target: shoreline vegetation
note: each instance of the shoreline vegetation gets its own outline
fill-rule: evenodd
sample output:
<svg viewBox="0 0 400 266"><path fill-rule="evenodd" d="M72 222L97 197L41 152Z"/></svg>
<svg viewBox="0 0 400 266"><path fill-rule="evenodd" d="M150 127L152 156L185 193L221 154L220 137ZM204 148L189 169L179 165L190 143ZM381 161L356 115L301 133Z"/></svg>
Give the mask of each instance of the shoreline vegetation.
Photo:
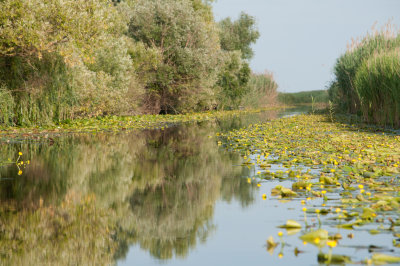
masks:
<svg viewBox="0 0 400 266"><path fill-rule="evenodd" d="M291 108L292 106L275 105L275 106L266 107L257 109L239 110L213 111L194 113L167 115L147 115L125 116L109 116L88 118L63 121L56 125L51 125L40 127L0 127L0 139L6 137L8 135L18 135L25 134L30 135L50 133L89 133L109 131L139 130L154 129L159 129L163 130L172 125L186 123L213 121L239 115Z"/></svg>
<svg viewBox="0 0 400 266"><path fill-rule="evenodd" d="M353 40L345 53L338 59L334 68L335 79L331 83L329 90L330 101L336 106L336 110L351 114L361 116L367 122L382 125L386 125L398 128L400 127L400 37L399 30L394 26L388 23L384 28L378 31L373 29L373 32L360 39Z"/></svg>
<svg viewBox="0 0 400 266"><path fill-rule="evenodd" d="M304 104L315 104L328 103L329 99L328 91L326 90L315 90L313 91L304 91L292 93L286 93L282 92L278 93L278 101L283 104L293 105Z"/></svg>
<svg viewBox="0 0 400 266"><path fill-rule="evenodd" d="M0 25L2 37L0 41L0 125L25 127L54 125L66 120L104 116L120 116L144 114L181 114L204 111L237 109L241 106L257 108L275 103L277 86L270 72L259 74L251 72L249 61L254 54L251 47L259 37L255 18L242 12L236 20L229 18L216 22L212 13L211 0L149 0L143 1L131 0L115 1L95 0L61 1L38 1L6 0L0 2Z"/></svg>

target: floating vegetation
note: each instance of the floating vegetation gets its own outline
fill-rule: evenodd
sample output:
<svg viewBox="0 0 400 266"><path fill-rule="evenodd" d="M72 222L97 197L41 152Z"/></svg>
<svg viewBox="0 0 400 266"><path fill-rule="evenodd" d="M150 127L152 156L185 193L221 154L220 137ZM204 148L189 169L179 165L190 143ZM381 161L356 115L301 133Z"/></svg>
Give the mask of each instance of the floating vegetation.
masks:
<svg viewBox="0 0 400 266"><path fill-rule="evenodd" d="M275 120L220 134L220 145L229 151L239 153L243 158L244 166L249 167L254 164L257 182L265 180L286 183L271 188L271 200L282 199L299 202L299 214L278 227L289 229L297 229L301 234L299 238L304 244L309 243L318 248L317 262L328 264L335 263L341 264L355 262L380 264L400 262L399 258L390 253L399 252L400 222L400 135L392 132L365 128L352 124L332 123L328 116L318 115L300 115ZM337 248L349 248L340 244L343 238L341 233L342 229L351 230L347 235L347 239L353 240L357 231L365 231L370 233L372 242L368 249L372 254L367 258L356 257L331 253ZM374 249L374 236L385 233L387 238L392 237L393 248ZM271 236L267 241L267 249L271 254L277 245ZM284 237L282 232L278 232L282 242L290 235ZM277 257L283 257L283 246ZM295 247L295 255L299 255L299 248ZM292 184L291 188L287 188L288 182ZM262 199L266 200L268 196L264 195ZM329 249L326 254L323 249Z"/></svg>
<svg viewBox="0 0 400 266"><path fill-rule="evenodd" d="M11 140L20 139L45 139L54 142L51 136L56 134L65 133L86 133L107 132L128 131L150 129L157 129L164 130L169 127L177 124L199 122L210 121L252 113L258 113L262 111L278 109L281 107L271 107L263 109L249 110L215 111L204 112L173 115L148 115L126 116L115 116L95 117L82 119L66 120L55 126L41 126L24 128L18 127L0 127L0 141L9 143Z"/></svg>

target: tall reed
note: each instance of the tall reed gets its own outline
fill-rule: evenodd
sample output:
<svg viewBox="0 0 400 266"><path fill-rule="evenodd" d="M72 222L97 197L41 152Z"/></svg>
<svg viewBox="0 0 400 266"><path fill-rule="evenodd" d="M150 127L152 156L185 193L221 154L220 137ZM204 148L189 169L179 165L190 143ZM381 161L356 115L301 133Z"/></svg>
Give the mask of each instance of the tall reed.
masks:
<svg viewBox="0 0 400 266"><path fill-rule="evenodd" d="M361 110L365 119L368 121L400 127L400 48L394 50L381 52L374 55L364 62L363 63L357 72L355 79L355 87L361 103Z"/></svg>
<svg viewBox="0 0 400 266"><path fill-rule="evenodd" d="M399 59L398 52L400 48L400 38L399 31L394 26L389 23L382 29L366 35L364 38L355 40L348 46L348 50L338 59L334 68L335 79L332 82L329 89L330 100L335 104L338 110L342 110L349 113L361 115L369 122L384 124L388 124L400 126L398 119L399 115L398 102L400 99L398 92L400 79L398 65Z"/></svg>

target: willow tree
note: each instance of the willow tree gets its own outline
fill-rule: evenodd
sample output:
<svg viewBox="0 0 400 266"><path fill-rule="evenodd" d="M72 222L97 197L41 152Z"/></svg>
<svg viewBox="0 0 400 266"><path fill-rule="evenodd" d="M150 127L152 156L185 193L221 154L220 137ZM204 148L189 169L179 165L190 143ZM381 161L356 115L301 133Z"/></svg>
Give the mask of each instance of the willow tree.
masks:
<svg viewBox="0 0 400 266"><path fill-rule="evenodd" d="M219 65L220 49L218 35L215 25L210 19L206 8L199 9L200 1L178 0L150 0L148 1L139 1L134 7L129 25L129 36L138 42L142 42L147 48L157 48L162 56L162 61L157 67L155 77L146 84L146 89L148 97L148 105L155 106L155 110L165 113L185 112L195 109L204 109L211 108L215 103L214 92L212 88L215 83Z"/></svg>
<svg viewBox="0 0 400 266"><path fill-rule="evenodd" d="M229 108L237 108L249 92L248 83L251 73L248 60L251 59L254 53L251 46L260 36L255 24L255 18L247 14L242 12L237 20L233 21L229 17L223 20L218 23L219 29L220 44L223 51L224 65L220 72L216 88L218 88L219 96L219 102L218 107L222 109Z"/></svg>
<svg viewBox="0 0 400 266"><path fill-rule="evenodd" d="M242 12L237 20L233 21L229 17L219 22L220 31L221 49L228 51L235 51L240 50L242 54L242 59L250 59L254 56L254 51L252 50L251 45L256 42L260 35L256 27L256 22L255 18L243 12Z"/></svg>

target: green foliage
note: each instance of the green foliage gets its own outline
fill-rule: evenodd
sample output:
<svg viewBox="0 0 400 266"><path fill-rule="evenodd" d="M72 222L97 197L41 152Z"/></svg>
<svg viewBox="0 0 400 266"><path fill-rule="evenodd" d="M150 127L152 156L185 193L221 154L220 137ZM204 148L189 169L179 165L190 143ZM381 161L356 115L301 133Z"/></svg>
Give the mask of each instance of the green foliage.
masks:
<svg viewBox="0 0 400 266"><path fill-rule="evenodd" d="M360 109L360 103L354 83L356 74L359 68L363 63L366 60L375 53L392 49L396 47L400 46L400 38L389 38L383 34L379 34L375 36L367 36L359 43L354 43L352 48L338 59L334 68L334 72L336 77L335 82L337 83L333 89L332 94L334 94L332 99L339 108L351 113L357 113Z"/></svg>
<svg viewBox="0 0 400 266"><path fill-rule="evenodd" d="M28 1L16 0L6 0L0 2L0 8L2 11L0 15L1 34L0 45L0 56L34 56L40 58L42 53L58 52L70 56L74 53L88 57L92 56L95 49L103 44L105 32L109 32L113 34L118 34L127 25L117 17L116 10L109 7L109 2L106 0L80 0L76 1L50 0L41 1L37 0Z"/></svg>
<svg viewBox="0 0 400 266"><path fill-rule="evenodd" d="M280 93L278 94L278 98L279 102L286 104L306 104L304 103L310 104L314 102L315 103L327 103L328 101L328 92L325 90L316 90L314 91L306 91L294 93Z"/></svg>
<svg viewBox="0 0 400 266"><path fill-rule="evenodd" d="M377 122L390 125L400 127L400 50L398 49L392 51L379 53L372 56L361 65L357 72L355 79L355 85L361 104L361 109L366 119L373 122Z"/></svg>
<svg viewBox="0 0 400 266"><path fill-rule="evenodd" d="M220 91L218 99L219 108L222 109L228 108L231 109L238 108L244 95L246 94L248 89L247 84L249 80L251 71L247 62L241 59L241 54L238 50L233 52L226 52L224 55L226 56L224 61L225 65L219 75L217 85Z"/></svg>
<svg viewBox="0 0 400 266"><path fill-rule="evenodd" d="M53 0L39 1L5 0L0 2L1 13L0 18L0 123L4 125L39 126L55 124L63 120L84 117L146 113L181 113L214 109L220 106L238 107L247 90L247 84L251 70L245 59L252 56L250 45L260 36L254 27L255 19L243 13L238 21L233 22L229 19L218 24L214 21L211 4L212 0L159 0L139 1L79 0L75 1ZM225 32L227 26L231 28L230 35L224 34L220 42L220 33Z"/></svg>
<svg viewBox="0 0 400 266"><path fill-rule="evenodd" d="M397 67L398 56L396 52L400 45L400 35L392 31L389 24L386 29L372 35L368 35L358 42L354 42L346 53L338 59L334 69L335 77L329 89L329 95L332 102L341 110L355 114L362 114L369 122L382 123L399 124L396 120L399 115L399 111L397 106L398 75L394 72Z"/></svg>
<svg viewBox="0 0 400 266"><path fill-rule="evenodd" d="M2 95L7 95L9 102L2 101L1 109L8 110L9 114L2 122L8 124L29 125L32 123L49 123L53 120L59 120L67 118L71 114L70 109L74 102L74 98L70 82L70 77L67 71L67 67L60 56L55 56L52 54L44 53L41 59L36 58L14 57L0 57L0 79L3 84ZM11 111L11 107L13 115L9 115Z"/></svg>
<svg viewBox="0 0 400 266"><path fill-rule="evenodd" d="M211 107L213 103L211 87L215 82L217 72L219 53L218 37L213 24L207 24L201 13L194 10L190 2L170 0L165 1L156 0L137 2L132 14L132 18L129 25L129 34L135 41L142 42L148 48L158 48L162 56L162 62L158 67L155 77L147 86L147 93L153 96L154 101L153 105L158 105L161 112L168 113L185 112L201 106L205 108Z"/></svg>
<svg viewBox="0 0 400 266"><path fill-rule="evenodd" d="M31 1L9 0L0 2L2 12L0 18L2 37L0 41L0 82L8 91L7 96L13 99L13 115L2 119L2 123L9 124L25 125L36 124L48 124L79 115L92 115L121 112L127 109L128 103L124 100L130 89L132 64L127 54L122 34L126 27L126 23L112 5L107 1L102 0L78 1ZM11 106L4 107L2 103L1 109L9 110Z"/></svg>
<svg viewBox="0 0 400 266"><path fill-rule="evenodd" d="M256 42L260 35L258 31L255 26L255 18L243 12L242 12L238 20L232 22L231 18L227 18L219 22L220 31L221 47L224 50L229 51L233 51L240 50L242 53L242 59L249 59L253 57L254 53L251 48L250 45Z"/></svg>
<svg viewBox="0 0 400 266"><path fill-rule="evenodd" d="M250 46L253 42L254 44L259 37L259 33L255 27L255 19L247 14L242 12L238 20L233 21L229 18L223 20L218 23L221 49L224 51L224 65L219 75L217 85L219 91L218 104L218 108L238 108L240 104L244 101L250 102L255 93L262 93L253 87L247 86L251 76L251 71L247 60L253 56L253 52Z"/></svg>

